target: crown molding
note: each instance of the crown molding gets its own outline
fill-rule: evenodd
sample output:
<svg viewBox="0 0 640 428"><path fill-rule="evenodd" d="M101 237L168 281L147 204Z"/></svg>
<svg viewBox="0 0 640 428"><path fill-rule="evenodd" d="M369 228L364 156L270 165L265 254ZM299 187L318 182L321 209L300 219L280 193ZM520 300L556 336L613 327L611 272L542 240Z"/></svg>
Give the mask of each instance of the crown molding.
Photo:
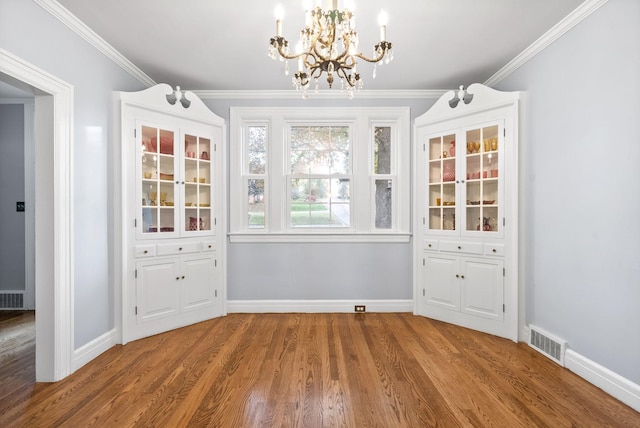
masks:
<svg viewBox="0 0 640 428"><path fill-rule="evenodd" d="M92 30L84 23L55 0L33 0L36 3L68 27L84 39L90 44L144 85L148 87L154 86L157 83L152 79Z"/></svg>
<svg viewBox="0 0 640 428"><path fill-rule="evenodd" d="M302 99L302 93L294 89L290 90L190 90L202 99ZM438 99L449 90L361 90L355 92L353 99ZM329 89L316 91L312 90L307 92L309 100L316 99L343 99L348 100L347 94L338 90L330 90Z"/></svg>
<svg viewBox="0 0 640 428"><path fill-rule="evenodd" d="M582 21L608 1L609 0L587 0L579 6L573 11L554 26L498 71L485 82L484 85L492 87L503 80L567 32Z"/></svg>

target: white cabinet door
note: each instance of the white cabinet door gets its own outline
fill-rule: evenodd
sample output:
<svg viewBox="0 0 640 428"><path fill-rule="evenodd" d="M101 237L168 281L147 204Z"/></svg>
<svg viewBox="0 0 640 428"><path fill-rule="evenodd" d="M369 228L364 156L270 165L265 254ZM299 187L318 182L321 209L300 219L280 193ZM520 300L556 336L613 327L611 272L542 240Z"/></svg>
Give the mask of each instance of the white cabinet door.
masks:
<svg viewBox="0 0 640 428"><path fill-rule="evenodd" d="M179 258L171 258L173 259L150 260L137 263L136 300L136 315L138 323L145 323L151 321L168 318L179 313L180 286L179 273Z"/></svg>
<svg viewBox="0 0 640 428"><path fill-rule="evenodd" d="M460 289L455 276L457 274L459 263L457 256L450 256L438 254L426 255L424 268L425 274L425 303L429 305L435 306L455 311L459 311L460 307Z"/></svg>
<svg viewBox="0 0 640 428"><path fill-rule="evenodd" d="M138 261L136 267L135 293L136 299L135 316L132 324L128 325L128 340L133 340L213 318L222 314L221 306L218 299L218 287L220 282L216 259L216 252L210 251L194 254L169 256Z"/></svg>
<svg viewBox="0 0 640 428"><path fill-rule="evenodd" d="M203 255L184 257L182 261L181 284L181 311L189 311L215 305L217 294L215 280L215 259L212 253L208 253Z"/></svg>
<svg viewBox="0 0 640 428"><path fill-rule="evenodd" d="M469 257L435 252L425 252L422 275L422 298L419 305L419 314L432 318L496 335L504 336L503 330L504 310L504 290L503 261L499 259Z"/></svg>
<svg viewBox="0 0 640 428"><path fill-rule="evenodd" d="M466 258L461 260L462 265L461 292L461 308L463 312L475 316L502 321L504 312L503 311L503 262L500 260Z"/></svg>

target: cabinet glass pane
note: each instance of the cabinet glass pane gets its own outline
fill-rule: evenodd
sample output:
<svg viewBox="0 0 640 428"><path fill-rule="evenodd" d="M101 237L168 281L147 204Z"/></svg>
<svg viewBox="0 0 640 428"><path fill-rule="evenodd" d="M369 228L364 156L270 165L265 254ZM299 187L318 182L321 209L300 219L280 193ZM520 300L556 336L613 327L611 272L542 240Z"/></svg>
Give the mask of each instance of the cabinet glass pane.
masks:
<svg viewBox="0 0 640 428"><path fill-rule="evenodd" d="M499 129L498 125L473 129L466 132L466 208L466 231L499 232L499 225L497 219L499 203L498 199L499 159L498 155Z"/></svg>
<svg viewBox="0 0 640 428"><path fill-rule="evenodd" d="M429 206L429 218L426 225L430 230L456 230L455 209L457 195L455 182L456 178L456 143L454 133L429 139L427 148L428 154L428 193L427 198Z"/></svg>
<svg viewBox="0 0 640 428"><path fill-rule="evenodd" d="M213 172L211 170L212 166L211 157L211 140L200 136L190 134L186 134L184 138L184 181L184 231L192 231L211 230L212 225L211 202L212 193L211 180Z"/></svg>
<svg viewBox="0 0 640 428"><path fill-rule="evenodd" d="M140 174L142 198L141 202L142 234L173 232L175 219L174 207L175 203L174 182L174 132L150 126L141 126L142 145L140 159L141 163Z"/></svg>

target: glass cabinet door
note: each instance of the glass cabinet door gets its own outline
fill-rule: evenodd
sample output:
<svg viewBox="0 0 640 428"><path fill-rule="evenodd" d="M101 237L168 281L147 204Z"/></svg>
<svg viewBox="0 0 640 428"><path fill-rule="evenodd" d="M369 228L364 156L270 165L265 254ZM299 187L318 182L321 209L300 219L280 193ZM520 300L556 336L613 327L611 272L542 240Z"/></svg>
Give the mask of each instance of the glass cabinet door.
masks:
<svg viewBox="0 0 640 428"><path fill-rule="evenodd" d="M501 175L499 158L499 125L495 125L468 130L466 132L466 220L465 231L499 232L500 224L498 220L499 192L499 176Z"/></svg>
<svg viewBox="0 0 640 428"><path fill-rule="evenodd" d="M211 139L196 135L184 134L184 169L185 173L184 194L184 232L211 231L213 218L211 204L212 198L212 148Z"/></svg>
<svg viewBox="0 0 640 428"><path fill-rule="evenodd" d="M175 232L176 215L175 210L176 195L174 182L175 176L175 163L174 150L175 144L173 131L155 127L142 125L141 130L141 144L140 169L141 191L142 226L141 231L143 235L151 236Z"/></svg>
<svg viewBox="0 0 640 428"><path fill-rule="evenodd" d="M455 134L449 134L428 139L428 157L427 165L428 177L428 213L427 225L428 230L452 231L456 230L456 147Z"/></svg>

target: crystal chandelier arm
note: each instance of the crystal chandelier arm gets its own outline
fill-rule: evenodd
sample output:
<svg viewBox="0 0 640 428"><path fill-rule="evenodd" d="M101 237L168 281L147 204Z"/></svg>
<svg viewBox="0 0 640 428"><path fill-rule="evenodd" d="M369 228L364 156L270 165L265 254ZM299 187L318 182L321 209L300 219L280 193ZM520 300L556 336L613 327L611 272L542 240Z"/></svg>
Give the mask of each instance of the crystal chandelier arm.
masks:
<svg viewBox="0 0 640 428"><path fill-rule="evenodd" d="M285 47L288 46L288 42L285 38L280 36L277 36L271 39L271 45L277 48L278 54L282 57L286 59L296 59L306 54L306 51L298 54L287 54L284 50Z"/></svg>
<svg viewBox="0 0 640 428"><path fill-rule="evenodd" d="M358 53L353 55L368 62L373 63L381 61L384 57L387 52L392 49L392 43L384 41L376 45L374 48L376 52L380 52L378 56L374 58L370 58L361 53Z"/></svg>

